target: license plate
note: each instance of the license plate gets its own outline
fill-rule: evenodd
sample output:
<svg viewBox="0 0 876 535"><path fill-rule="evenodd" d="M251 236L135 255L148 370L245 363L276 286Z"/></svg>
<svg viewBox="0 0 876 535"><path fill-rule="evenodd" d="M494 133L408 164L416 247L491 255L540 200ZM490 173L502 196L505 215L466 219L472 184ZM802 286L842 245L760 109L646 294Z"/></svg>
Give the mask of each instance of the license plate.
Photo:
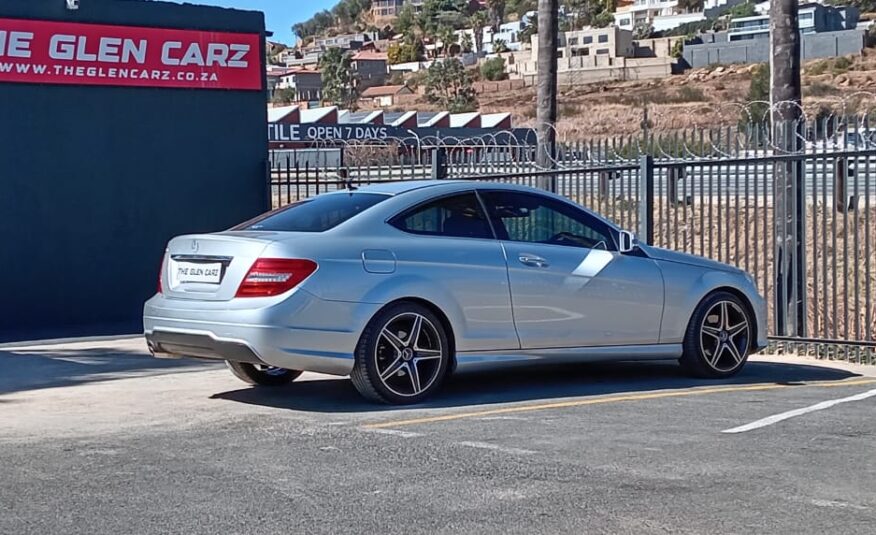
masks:
<svg viewBox="0 0 876 535"><path fill-rule="evenodd" d="M222 263L198 263L190 262L172 261L171 266L171 280L172 286L176 286L180 284L189 283L219 284L221 281Z"/></svg>

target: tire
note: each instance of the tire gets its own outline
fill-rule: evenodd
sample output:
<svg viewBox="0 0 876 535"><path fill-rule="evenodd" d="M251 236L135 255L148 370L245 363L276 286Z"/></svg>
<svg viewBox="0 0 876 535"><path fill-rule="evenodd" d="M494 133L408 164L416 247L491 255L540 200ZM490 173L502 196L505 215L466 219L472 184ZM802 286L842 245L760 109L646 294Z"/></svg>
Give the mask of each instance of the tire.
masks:
<svg viewBox="0 0 876 535"><path fill-rule="evenodd" d="M691 375L702 378L726 378L735 375L744 367L751 350L751 341L756 328L748 308L739 298L728 292L719 291L709 295L699 304L692 317L686 331L683 343L683 354L680 360L682 367Z"/></svg>
<svg viewBox="0 0 876 535"><path fill-rule="evenodd" d="M447 374L448 365L452 357L448 335L441 321L429 309L412 302L401 302L383 309L369 323L362 335L356 349L354 369L351 374L352 382L362 396L372 401L390 404L413 404L422 401L440 389Z"/></svg>
<svg viewBox="0 0 876 535"><path fill-rule="evenodd" d="M259 366L248 363L226 361L227 366L235 377L251 385L266 386L279 386L287 384L293 381L301 375L302 371L292 370L269 366Z"/></svg>

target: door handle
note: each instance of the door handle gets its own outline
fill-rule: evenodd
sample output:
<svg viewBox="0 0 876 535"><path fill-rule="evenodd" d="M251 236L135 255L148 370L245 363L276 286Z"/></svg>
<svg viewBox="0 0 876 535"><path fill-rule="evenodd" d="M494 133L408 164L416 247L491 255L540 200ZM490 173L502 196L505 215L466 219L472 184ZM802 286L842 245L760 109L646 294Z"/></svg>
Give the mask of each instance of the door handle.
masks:
<svg viewBox="0 0 876 535"><path fill-rule="evenodd" d="M544 268L549 267L549 263L543 258L535 255L527 254L521 254L518 258L519 262L527 266L534 267Z"/></svg>

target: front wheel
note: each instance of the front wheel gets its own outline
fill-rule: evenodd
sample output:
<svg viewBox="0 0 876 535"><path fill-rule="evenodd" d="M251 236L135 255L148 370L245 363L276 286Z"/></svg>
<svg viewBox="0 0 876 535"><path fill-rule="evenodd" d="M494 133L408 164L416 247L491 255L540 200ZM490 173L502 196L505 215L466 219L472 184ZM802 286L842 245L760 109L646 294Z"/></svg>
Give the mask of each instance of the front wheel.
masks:
<svg viewBox="0 0 876 535"><path fill-rule="evenodd" d="M439 389L445 376L451 355L448 337L440 320L429 309L414 303L400 303L386 308L375 316L366 328L357 347L354 368L351 376L353 384L364 397L374 401L395 404L411 404L421 401Z"/></svg>
<svg viewBox="0 0 876 535"><path fill-rule="evenodd" d="M743 302L733 294L726 292L716 292L702 301L694 313L688 326L683 344L683 355L679 361L685 369L694 376L708 378L724 378L732 376L739 372L746 362L750 352L752 337L755 331L755 326Z"/></svg>
<svg viewBox="0 0 876 535"><path fill-rule="evenodd" d="M287 369L265 365L257 365L245 363L226 361L227 366L235 377L249 384L264 386L277 386L284 385L293 381L301 375L301 371Z"/></svg>

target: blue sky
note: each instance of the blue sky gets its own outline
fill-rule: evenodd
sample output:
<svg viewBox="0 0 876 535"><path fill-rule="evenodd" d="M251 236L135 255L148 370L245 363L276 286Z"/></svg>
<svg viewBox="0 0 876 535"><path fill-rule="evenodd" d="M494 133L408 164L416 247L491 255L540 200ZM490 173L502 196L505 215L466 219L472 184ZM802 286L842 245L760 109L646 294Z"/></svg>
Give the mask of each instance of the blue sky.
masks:
<svg viewBox="0 0 876 535"><path fill-rule="evenodd" d="M274 32L274 39L289 44L294 40L291 31L291 25L307 19L318 11L332 8L338 0L184 0L188 3L208 5L212 5L250 10L265 11L267 30Z"/></svg>

